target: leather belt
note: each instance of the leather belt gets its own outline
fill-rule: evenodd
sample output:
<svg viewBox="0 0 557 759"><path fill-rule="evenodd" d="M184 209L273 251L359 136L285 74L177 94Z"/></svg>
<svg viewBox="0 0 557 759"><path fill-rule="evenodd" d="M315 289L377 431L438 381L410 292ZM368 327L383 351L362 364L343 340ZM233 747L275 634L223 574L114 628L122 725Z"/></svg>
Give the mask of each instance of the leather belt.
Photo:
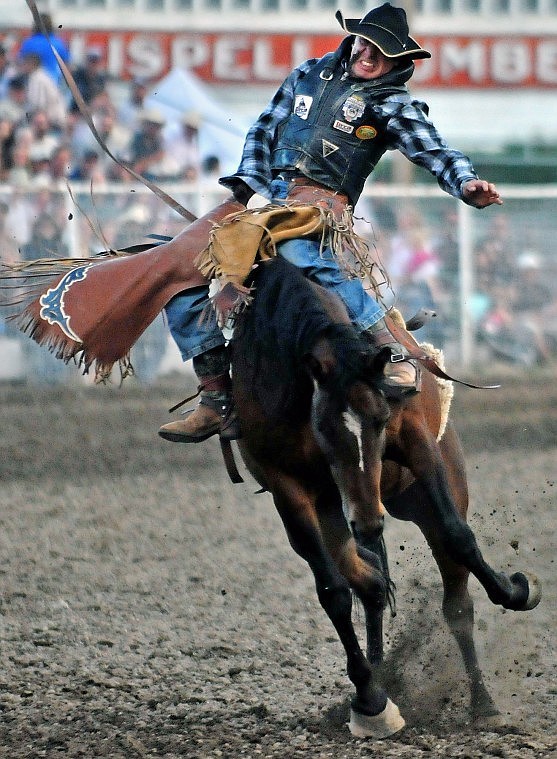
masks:
<svg viewBox="0 0 557 759"><path fill-rule="evenodd" d="M334 198L344 204L348 204L348 198L345 194L335 190L305 176L288 172L282 172L277 174L274 178L283 181L288 182L289 185L295 187L311 187L319 189L324 197L330 198ZM301 199L296 192L295 195L297 200ZM290 200L290 192L288 197Z"/></svg>
<svg viewBox="0 0 557 759"><path fill-rule="evenodd" d="M342 194L320 183L305 176L288 172L282 172L273 177L276 179L287 182L292 185L300 186L308 186L317 187L326 191Z"/></svg>

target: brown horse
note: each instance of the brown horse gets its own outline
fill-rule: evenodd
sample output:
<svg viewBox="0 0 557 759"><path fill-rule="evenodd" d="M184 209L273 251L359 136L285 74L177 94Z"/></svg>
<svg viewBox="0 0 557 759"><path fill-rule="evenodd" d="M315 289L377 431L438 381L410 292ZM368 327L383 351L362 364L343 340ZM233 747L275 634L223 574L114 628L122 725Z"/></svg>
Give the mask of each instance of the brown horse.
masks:
<svg viewBox="0 0 557 759"><path fill-rule="evenodd" d="M271 493L294 551L307 561L314 575L318 598L334 626L346 651L348 675L356 690L351 706L350 731L357 736L385 737L404 727L404 720L379 683L378 666L382 659L382 617L390 590L382 533L384 508L395 517L415 522L423 533L439 567L444 587L443 611L450 628L458 642L470 682L473 716L493 717L497 711L483 683L476 656L473 637L473 604L466 585L470 571L477 577L493 603L512 610L532 609L541 599L537 580L522 573L508 575L493 570L484 560L466 518L468 495L464 464L457 436L450 423L438 442L441 419L440 385L432 375L424 373L422 392L406 399L387 400L380 378L388 353L375 351L355 333L342 306L333 297L310 283L295 269L279 258L257 267L252 281L257 293L253 305L238 318L231 346L234 392L243 432L240 448L246 466L262 487ZM367 656L361 649L351 620L352 590L362 602L366 618Z"/></svg>

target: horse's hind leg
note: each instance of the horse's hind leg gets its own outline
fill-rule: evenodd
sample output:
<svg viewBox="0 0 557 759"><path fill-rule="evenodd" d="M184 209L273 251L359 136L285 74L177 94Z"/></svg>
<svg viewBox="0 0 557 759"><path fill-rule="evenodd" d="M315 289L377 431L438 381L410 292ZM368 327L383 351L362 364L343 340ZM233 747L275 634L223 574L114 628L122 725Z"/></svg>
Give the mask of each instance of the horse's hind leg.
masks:
<svg viewBox="0 0 557 759"><path fill-rule="evenodd" d="M350 584L337 565L337 560L341 566L352 563L357 556L356 548L343 517L340 501L335 487L331 482L332 506L327 522L328 526L327 544L323 536L314 505L308 496L297 483L282 479L279 489L275 483L272 489L276 506L285 526L291 545L298 554L307 561L314 575L319 601L332 622L346 652L348 675L356 690L356 695L352 702L350 728L352 733L359 737L370 736L378 738L385 737L401 729L405 724L397 709L377 683L374 670L361 649L352 622L352 598ZM381 575L376 571L367 591L374 596L374 603L380 607L385 602ZM340 547L334 560L327 546L331 541ZM333 532L337 537L344 529L344 539L341 545L336 538L332 539Z"/></svg>
<svg viewBox="0 0 557 759"><path fill-rule="evenodd" d="M474 639L474 611L473 602L468 590L469 571L461 565L455 563L448 555L439 537L430 514L425 511L420 514L418 524L428 543L439 568L443 584L443 615L458 645L469 681L470 691L470 712L474 719L492 720L498 715L498 711L484 683L481 669L478 660Z"/></svg>
<svg viewBox="0 0 557 759"><path fill-rule="evenodd" d="M497 720L498 711L484 683L482 673L478 661L474 639L474 607L468 588L469 570L452 559L440 534L430 502L424 489L415 481L396 501L399 509L405 512L421 530L429 545L439 568L443 584L443 615L459 647L470 685L470 705L472 717L492 722ZM460 517L465 521L468 507L468 490L460 445L454 431L449 427L440 445L446 465L448 481L454 497L454 502Z"/></svg>
<svg viewBox="0 0 557 759"><path fill-rule="evenodd" d="M404 452L404 461L426 493L433 512L433 520L447 553L455 562L464 566L478 579L492 602L512 610L530 610L540 602L541 590L538 579L519 571L510 576L502 572L495 572L483 557L473 532L455 506L448 478L449 472L438 445L421 423L413 424L411 417L404 429L400 444ZM454 434L449 424L445 435L449 441Z"/></svg>

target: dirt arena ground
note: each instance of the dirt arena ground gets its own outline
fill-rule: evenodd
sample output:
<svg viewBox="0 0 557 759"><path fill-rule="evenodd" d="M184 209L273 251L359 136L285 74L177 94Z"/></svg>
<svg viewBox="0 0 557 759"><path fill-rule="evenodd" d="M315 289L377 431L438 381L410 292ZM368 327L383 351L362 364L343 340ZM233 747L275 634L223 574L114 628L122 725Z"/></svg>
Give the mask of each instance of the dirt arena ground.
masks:
<svg viewBox="0 0 557 759"><path fill-rule="evenodd" d="M392 573L398 588L398 616L385 622L392 696L407 719L407 728L394 738L373 743L352 739L346 726L351 691L340 646L318 604L309 571L289 547L269 496L254 494L257 487L248 475L243 485L229 483L214 439L195 446L174 445L157 438L158 425L168 420L167 408L187 394L182 378L168 378L147 389L132 380L127 387L92 387L78 382L64 390L0 384L1 420L0 451L0 756L29 759L37 757L144 757L320 759L455 757L463 759L557 757L556 557L557 461L557 388L554 369L517 377L503 376L503 389L491 392L457 388L452 412L466 449L472 496L470 521L486 557L498 569L527 569L541 577L544 595L541 605L530 613L505 612L491 605L475 579L470 582L477 609L477 642L486 679L506 722L496 730L479 730L468 722L466 682L454 645L440 618L440 579L416 528L388 520L387 533Z"/></svg>

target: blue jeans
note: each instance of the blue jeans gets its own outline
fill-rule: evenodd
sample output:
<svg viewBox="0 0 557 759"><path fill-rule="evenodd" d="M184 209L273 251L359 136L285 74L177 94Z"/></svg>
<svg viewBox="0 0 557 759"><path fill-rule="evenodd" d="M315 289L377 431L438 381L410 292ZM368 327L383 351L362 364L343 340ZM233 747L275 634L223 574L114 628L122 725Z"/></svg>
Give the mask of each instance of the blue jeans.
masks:
<svg viewBox="0 0 557 759"><path fill-rule="evenodd" d="M183 361L188 360L226 342L221 330L217 325L215 312L208 303L209 293L209 285L186 290L173 297L165 307L166 315L170 332L180 351ZM206 314L202 313L206 307Z"/></svg>
<svg viewBox="0 0 557 759"><path fill-rule="evenodd" d="M364 288L360 279L349 279L340 267L332 251L328 248L320 250L320 240L294 239L285 241L277 245L277 253L303 271L304 275L337 295L345 305L352 323L360 331L364 331L382 318L385 312ZM199 317L207 302L209 287L199 287L181 293L174 297L165 307L170 331L185 361L226 342L217 324L212 310L206 323L200 324ZM285 198L288 192L289 184L281 180L274 180L271 185L273 200L279 201Z"/></svg>

